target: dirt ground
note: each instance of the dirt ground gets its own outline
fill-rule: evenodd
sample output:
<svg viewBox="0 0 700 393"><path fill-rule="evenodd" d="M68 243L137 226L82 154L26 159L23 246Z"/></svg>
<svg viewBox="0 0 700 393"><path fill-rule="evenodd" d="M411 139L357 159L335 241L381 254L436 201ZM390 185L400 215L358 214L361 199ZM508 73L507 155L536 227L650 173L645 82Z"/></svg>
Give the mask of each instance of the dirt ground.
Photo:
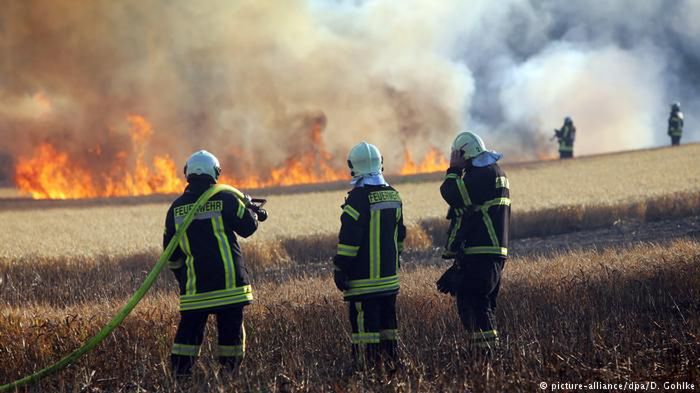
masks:
<svg viewBox="0 0 700 393"><path fill-rule="evenodd" d="M681 218L649 222L644 222L637 220L618 220L611 227L594 230L586 230L570 233L544 237L537 237L518 239L511 241L509 248L512 257L543 255L571 250L592 249L600 250L615 247L629 247L643 242L664 243L682 237L689 237L700 239L700 216L690 216Z"/></svg>
<svg viewBox="0 0 700 393"><path fill-rule="evenodd" d="M509 246L510 257L508 261L516 262L522 258L544 256L544 257L576 250L597 250L601 251L612 248L624 249L643 243L665 244L679 238L688 237L700 240L700 216L691 216L681 218L649 222L644 222L637 220L619 220L611 227L593 230L584 230L570 233L541 237L534 237L511 240ZM322 262L311 263L280 269L272 269L256 274L256 280L267 282L285 282L291 278L312 277L326 275L330 275L332 264L330 260ZM402 267L407 270L422 266L441 266L448 267L452 262L440 259L441 249L435 249L428 251L416 251L408 253L402 257Z"/></svg>

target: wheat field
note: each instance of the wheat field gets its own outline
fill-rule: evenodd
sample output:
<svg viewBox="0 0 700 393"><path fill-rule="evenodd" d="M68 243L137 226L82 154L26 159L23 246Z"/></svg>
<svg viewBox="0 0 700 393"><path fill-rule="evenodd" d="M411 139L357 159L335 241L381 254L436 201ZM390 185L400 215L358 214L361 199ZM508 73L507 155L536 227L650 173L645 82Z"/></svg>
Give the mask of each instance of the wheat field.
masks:
<svg viewBox="0 0 700 393"><path fill-rule="evenodd" d="M540 381L679 381L700 382L700 242L698 237L610 249L561 252L538 257L514 257L506 265L497 316L506 351L489 363L468 357L453 299L436 291L433 283L446 267L437 250L445 234L444 207L438 193L439 180L398 183L409 219L409 238L403 264L402 287L398 302L404 370L394 376L350 373L349 330L345 307L330 278L329 261L333 251L343 190L269 196L270 218L251 239L244 240L243 249L254 276L256 302L247 309L248 350L240 378L233 382L220 374L212 357L213 338L209 335L193 382L177 386L168 373L169 352L178 318L176 286L169 272L163 272L145 299L114 333L75 365L43 381L38 390L54 392L234 391L437 392L449 391L536 392ZM0 385L48 365L79 346L109 320L139 286L158 257L166 203L86 205L40 209L33 203L10 209L0 199L0 218L2 222L0 257ZM659 149L578 159L507 166L513 198L513 232L520 238L609 225L620 216L654 220L668 216L681 217L700 214L700 144L671 149Z"/></svg>
<svg viewBox="0 0 700 393"><path fill-rule="evenodd" d="M636 380L697 381L700 356L700 320L697 316L700 296L700 243L696 240L682 240L666 245L643 245L624 250L566 253L549 258L516 258L507 263L496 317L504 339L505 353L488 365L468 357L452 297L436 293L433 283L444 268L413 265L404 272L398 306L401 329L401 353L406 369L394 377L350 374L349 329L341 297L328 277L291 279L281 284L263 283L256 285L257 302L247 308L248 350L239 381L232 382L219 375L212 354L213 341L211 334L205 344L193 384L176 386L167 371L169 348L177 321L177 297L169 277L164 277L126 322L101 345L69 369L46 379L41 386L48 391L118 391L422 391L534 391L539 381ZM25 265L8 275L22 278L11 282L16 291L2 293L3 304L0 316L0 380L5 381L27 374L77 347L109 319L126 300L144 266L82 269L54 266L54 272L45 267ZM33 277L49 278L50 291L36 289ZM291 390L280 389L279 383L291 385ZM91 281L103 272L110 276Z"/></svg>
<svg viewBox="0 0 700 393"><path fill-rule="evenodd" d="M700 191L700 143L671 149L667 148L588 157L567 161L553 161L505 166L511 185L512 209L515 220L543 211L573 213L628 205L673 196L679 199L697 198ZM4 224L0 235L0 258L10 258L29 255L40 256L68 256L77 257L111 255L124 255L158 249L160 245L165 213L168 207L166 203L120 206L55 207L48 209L28 209L3 210L0 199L0 220ZM283 241L300 237L336 235L339 225L340 205L344 202L345 191L327 191L285 195L271 195L266 207L271 216L250 241ZM401 183L396 186L402 196L406 220L409 225L417 225L425 221L439 219L445 215L446 207L439 194L440 180L415 183Z"/></svg>

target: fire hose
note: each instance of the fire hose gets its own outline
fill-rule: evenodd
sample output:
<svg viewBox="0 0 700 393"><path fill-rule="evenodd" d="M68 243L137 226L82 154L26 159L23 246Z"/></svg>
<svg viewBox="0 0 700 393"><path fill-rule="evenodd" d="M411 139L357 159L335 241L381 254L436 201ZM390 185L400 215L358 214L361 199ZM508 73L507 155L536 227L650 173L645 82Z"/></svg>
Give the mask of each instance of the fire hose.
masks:
<svg viewBox="0 0 700 393"><path fill-rule="evenodd" d="M227 185L214 185L199 197L192 208L185 217L183 223L178 228L175 234L161 255L158 261L149 273L142 284L117 314L94 336L86 342L82 346L53 364L32 374L5 385L0 385L0 393L29 384L35 383L47 376L56 372L71 364L95 347L122 323L149 290L175 250L188 227L194 219L196 213L211 197L220 192L230 192L242 201L250 201L253 209L258 215L260 221L264 221L267 217L267 213L261 207L265 203L264 199L251 199L235 188Z"/></svg>

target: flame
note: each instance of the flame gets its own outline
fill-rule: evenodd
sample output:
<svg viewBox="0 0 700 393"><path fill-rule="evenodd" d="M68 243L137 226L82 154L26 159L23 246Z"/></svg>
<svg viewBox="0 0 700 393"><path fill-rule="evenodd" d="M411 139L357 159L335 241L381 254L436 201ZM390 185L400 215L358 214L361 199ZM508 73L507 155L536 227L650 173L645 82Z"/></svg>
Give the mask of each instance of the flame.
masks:
<svg viewBox="0 0 700 393"><path fill-rule="evenodd" d="M128 152L121 151L114 156L116 164L105 173L89 170L90 166L70 157L67 152L59 150L49 143L43 143L34 149L32 157L19 159L15 169L15 181L19 190L28 193L35 199L71 199L139 195L180 192L184 186L173 161L168 155L154 156L149 166L145 157L145 147L153 132L151 125L140 115L129 115L127 119L135 157L130 163ZM85 152L86 156L97 160L102 154L102 149L97 146Z"/></svg>
<svg viewBox="0 0 700 393"><path fill-rule="evenodd" d="M222 176L220 181L229 184L233 184L241 188L260 188L274 186L285 186L303 184L309 184L334 181L347 179L349 175L349 170L345 168L339 169L330 164L336 161L326 149L322 137L322 132L325 126L325 117L320 117L313 121L310 131L310 139L309 150L297 156L288 158L282 164L275 167L265 177L254 174L241 178Z"/></svg>
<svg viewBox="0 0 700 393"><path fill-rule="evenodd" d="M405 175L443 171L447 169L449 165L448 161L443 154L442 154L435 148L431 148L423 159L418 164L414 161L410 150L406 149L404 151L404 163L399 173Z"/></svg>
<svg viewBox="0 0 700 393"><path fill-rule="evenodd" d="M138 148L142 151L146 144L150 139L153 134L153 129L149 122L143 117L138 115L128 115L127 119L130 125L130 135L132 140L132 144Z"/></svg>
<svg viewBox="0 0 700 393"><path fill-rule="evenodd" d="M92 185L91 174L70 160L67 153L57 151L51 144L45 143L37 147L32 158L27 160L21 160L17 165L15 173L17 187L22 191L30 193L34 199L47 199L87 198L99 196Z"/></svg>
<svg viewBox="0 0 700 393"><path fill-rule="evenodd" d="M73 199L102 197L147 195L156 193L167 194L181 193L186 184L178 167L168 155L155 155L149 160L146 153L155 129L142 115L128 115L126 119L131 143L131 150L123 150L106 157L107 153L103 146L97 145L86 149L79 159L49 143L43 143L36 147L30 157L19 158L15 170L15 181L19 189L37 199ZM321 117L312 121L309 132L310 142L307 149L287 159L264 174L256 173L252 165L245 176L228 175L224 172L219 181L245 189L317 183L349 179L349 171L342 160L337 159L325 147L322 136L326 118ZM444 170L448 165L446 158L433 148L417 163L408 149L404 150L404 163L399 173L403 175ZM107 169L97 169L90 162L110 162Z"/></svg>

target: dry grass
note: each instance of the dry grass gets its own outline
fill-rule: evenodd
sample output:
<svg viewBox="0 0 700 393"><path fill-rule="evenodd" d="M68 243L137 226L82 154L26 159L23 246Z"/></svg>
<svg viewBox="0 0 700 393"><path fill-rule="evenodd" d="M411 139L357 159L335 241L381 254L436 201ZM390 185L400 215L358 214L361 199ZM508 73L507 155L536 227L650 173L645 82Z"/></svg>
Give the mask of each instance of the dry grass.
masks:
<svg viewBox="0 0 700 393"><path fill-rule="evenodd" d="M6 213L5 228L7 232L0 233L0 240L5 246L0 252L0 265L35 264L68 260L80 268L85 268L91 265L108 266L116 261L127 261L139 256L146 256L152 264L160 254L161 226L156 223L156 214L150 214L149 230L133 231L146 221L144 217L109 208L93 207L69 214L61 209L44 212L31 211ZM644 221L683 217L700 214L700 191L695 193L680 193L610 205L586 206L568 206L525 212L514 212L511 224L511 238L519 238L549 235L610 226L619 220L632 219ZM243 248L248 267L254 273L286 268L292 264L301 265L329 260L334 253L337 241L337 228L330 232L321 232L314 234L295 234L290 231L287 238L279 238L254 235L251 239L243 239ZM445 244L446 220L441 218L430 218L408 223L406 247L409 252L428 251ZM84 214L101 218L100 228L79 228L72 224L61 230L49 230L53 226L60 227L67 219L90 224L90 219L74 216ZM36 228L32 231L25 227L27 220L20 220L19 216L29 216ZM262 231L273 223L266 222L261 225ZM141 208L156 209L155 205Z"/></svg>
<svg viewBox="0 0 700 393"><path fill-rule="evenodd" d="M505 354L488 365L468 357L452 298L436 293L433 284L442 268L407 265L399 298L402 356L407 369L393 378L349 375L349 329L344 306L329 277L292 279L280 285L268 283L255 286L258 301L247 309L248 351L241 378L232 386L241 391L276 391L281 380L296 391L465 391L536 391L539 381L680 381L699 382L700 348L700 242L685 239L666 246L646 245L624 250L563 254L547 259L516 259L507 263L497 317L506 348ZM0 381L4 382L27 374L75 348L104 324L128 296L148 264L116 266L112 263L86 270L52 261L36 264L2 268L3 289L0 293ZM167 373L168 354L177 321L177 298L170 277L162 277L156 288L116 332L75 366L42 382L44 391L102 391L177 390ZM218 374L211 361L212 338L206 342L196 385L184 387L182 391L231 391L230 382Z"/></svg>
<svg viewBox="0 0 700 393"><path fill-rule="evenodd" d="M600 219L589 220L591 217L602 217L608 221L637 212L645 218L649 207L666 198L665 206L685 206L678 214L692 214L700 195L700 144L571 160L539 163L507 167L511 181L515 236L526 235L531 227L562 228L561 230L581 228L589 221L599 226ZM168 204L96 206L86 201L86 207L59 207L44 210L22 208L0 210L0 221L4 223L0 232L0 257L39 256L74 256L129 255L133 253L153 252L160 244L164 217ZM344 199L345 191L312 192L291 195L273 195L268 198L269 219L252 239L257 242L274 240L276 244L293 242L300 237L328 239L338 233L340 206ZM447 210L439 194L439 182L405 183L398 186L405 202L406 223L420 226L434 237L435 220L441 219ZM279 250L279 254L295 256L295 250ZM445 224L437 220L438 228Z"/></svg>
<svg viewBox="0 0 700 393"><path fill-rule="evenodd" d="M523 212L516 211L512 215L510 232L511 238L522 238L540 236L545 236L612 226L616 221L623 220L653 221L691 216L700 214L700 191L691 193L679 193L641 199L609 205L603 204L592 206L577 205L556 207L546 209ZM425 219L419 224L430 237L434 245L444 245L446 240L446 221L442 218Z"/></svg>
<svg viewBox="0 0 700 393"><path fill-rule="evenodd" d="M239 391L275 391L283 381L298 391L463 391L534 391L539 381L581 381L660 380L699 381L700 351L700 244L692 240L613 251L564 254L544 259L515 259L507 265L498 318L506 337L507 355L488 366L466 357L463 338L451 298L437 294L432 286L440 271L433 247L443 243L445 206L438 193L439 181L397 185L405 201L409 232L407 261L399 303L402 328L402 355L408 367L391 382L373 377L349 375L348 332L344 306L324 267L334 250L344 192L332 191L270 196L270 220L242 247L254 276L267 278L255 285L258 302L248 309L249 354L244 366L244 377L235 383ZM81 204L38 210L33 202L16 205L0 202L0 245L0 382L6 382L46 365L76 347L101 327L140 285L159 253L166 204L151 200L146 204ZM543 235L609 225L621 217L645 220L700 214L700 144L682 147L508 167L514 203L512 233L517 237ZM78 365L44 382L48 391L104 391L175 390L166 372L170 345L177 321L177 298L170 274L165 272L133 315L97 349L79 361ZM204 364L194 391L230 391L214 365ZM290 269L314 274L289 277ZM204 358L210 358L211 340L205 346ZM425 259L412 265L410 257Z"/></svg>

